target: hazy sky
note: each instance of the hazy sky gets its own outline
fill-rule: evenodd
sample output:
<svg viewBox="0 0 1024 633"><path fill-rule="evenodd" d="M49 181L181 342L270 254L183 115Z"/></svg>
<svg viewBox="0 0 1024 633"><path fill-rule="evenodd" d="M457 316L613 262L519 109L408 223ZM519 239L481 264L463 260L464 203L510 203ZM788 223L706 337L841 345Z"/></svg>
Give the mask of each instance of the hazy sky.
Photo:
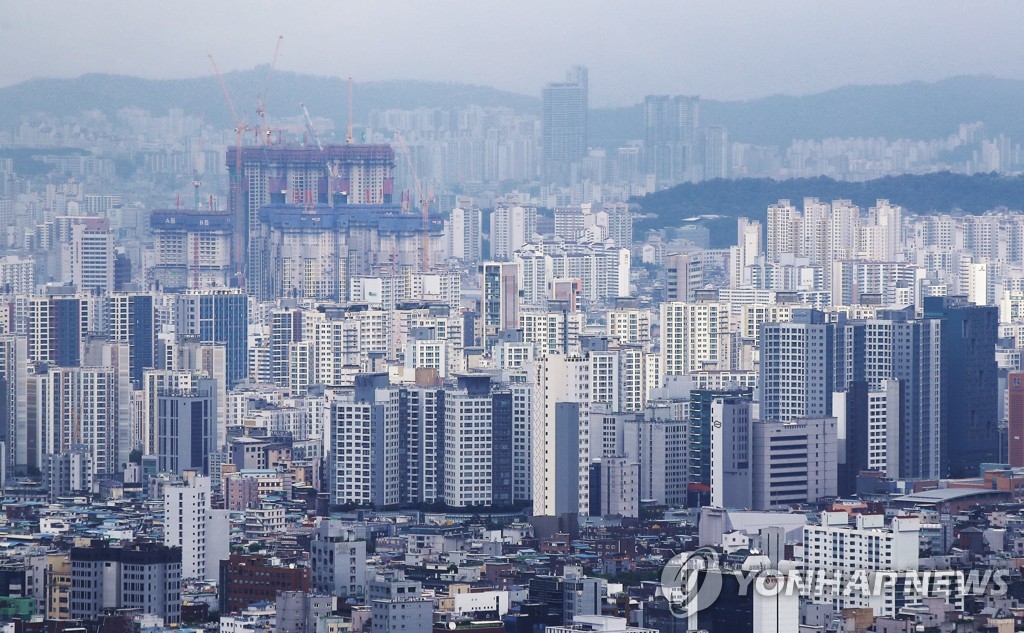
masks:
<svg viewBox="0 0 1024 633"><path fill-rule="evenodd" d="M844 85L939 79L960 74L984 74L1024 79L1024 3L1015 1L917 0L808 0L804 1L722 0L701 3L684 0L564 0L466 1L432 0L239 1L213 0L39 2L0 0L0 87L37 77L71 77L90 72L109 72L155 78L177 78L212 74L207 54L213 52L223 71L249 68L270 62L278 34L284 36L278 68L323 75L352 76L357 80L400 79L450 80L489 85L526 94L538 94L544 82L561 80L568 66L581 63L590 67L591 105L624 105L653 93L699 94L707 98L738 99L778 93L806 94Z"/></svg>

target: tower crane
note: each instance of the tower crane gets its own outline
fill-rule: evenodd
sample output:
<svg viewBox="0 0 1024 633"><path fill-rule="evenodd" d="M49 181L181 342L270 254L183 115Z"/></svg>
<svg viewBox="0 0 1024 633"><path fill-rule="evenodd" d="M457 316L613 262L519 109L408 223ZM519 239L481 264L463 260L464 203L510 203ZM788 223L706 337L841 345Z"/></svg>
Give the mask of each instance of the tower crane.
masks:
<svg viewBox="0 0 1024 633"><path fill-rule="evenodd" d="M310 116L307 108L304 103L300 103L306 122L306 126L309 134L319 149L323 156L325 153L325 149L316 133ZM339 177L336 167L325 155L325 162L329 179L327 188L328 194L328 203L333 204L333 188L335 179Z"/></svg>
<svg viewBox="0 0 1024 633"><path fill-rule="evenodd" d="M352 78L348 77L348 120L346 140L346 144L353 144L353 85Z"/></svg>
<svg viewBox="0 0 1024 633"><path fill-rule="evenodd" d="M236 156L234 173L230 187L230 197L234 202L236 214L242 216L247 212L243 207L242 192L243 175L242 170L242 151L243 135L249 128L244 119L239 118L222 75L213 55L208 54L210 60L235 124L236 138ZM242 221L243 217L236 217L233 246L233 254L236 264L236 274L243 275L243 266L242 261L245 255L244 228L249 224Z"/></svg>
<svg viewBox="0 0 1024 633"><path fill-rule="evenodd" d="M274 53L262 91L257 97L257 109L258 123L257 130L262 130L261 140L264 144L268 144L271 137L271 131L266 123L265 110L266 100L269 90L271 78L274 72L283 39L283 35L278 37Z"/></svg>

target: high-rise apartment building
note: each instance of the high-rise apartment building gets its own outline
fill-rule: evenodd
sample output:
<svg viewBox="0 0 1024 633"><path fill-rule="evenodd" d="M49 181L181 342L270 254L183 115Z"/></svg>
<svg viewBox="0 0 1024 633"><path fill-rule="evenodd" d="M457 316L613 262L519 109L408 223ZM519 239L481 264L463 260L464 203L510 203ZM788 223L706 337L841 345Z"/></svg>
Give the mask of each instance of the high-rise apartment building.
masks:
<svg viewBox="0 0 1024 633"><path fill-rule="evenodd" d="M765 254L768 262L778 262L784 254L796 255L798 251L798 244L801 227L801 217L799 211L787 200L781 200L776 204L770 205L767 210L767 233Z"/></svg>
<svg viewBox="0 0 1024 633"><path fill-rule="evenodd" d="M3 444L3 468L0 472L19 472L28 464L29 454L35 450L35 438L29 438L28 413L27 409L28 395L28 359L26 338L10 334L0 334L0 440Z"/></svg>
<svg viewBox="0 0 1024 633"><path fill-rule="evenodd" d="M50 364L65 367L78 366L81 361L81 343L87 330L87 304L81 297L68 293L64 293L62 289L52 289L48 296L40 297L31 297L28 301L28 353L30 362Z"/></svg>
<svg viewBox="0 0 1024 633"><path fill-rule="evenodd" d="M109 219L94 217L72 218L70 240L64 247L62 262L63 279L75 286L81 293L108 293L114 289L114 258L113 235L110 228Z"/></svg>
<svg viewBox="0 0 1024 633"><path fill-rule="evenodd" d="M78 445L83 445L90 451L94 474L112 475L120 473L129 456L131 428L127 403L131 393L131 385L126 372L122 373L111 367L51 367L48 373L37 376L34 381L35 393L30 397L37 417L30 423L39 435L38 454L34 463L40 463L41 455L63 453Z"/></svg>
<svg viewBox="0 0 1024 633"><path fill-rule="evenodd" d="M236 270L233 259L232 244L234 233L234 217L226 213L211 213L193 210L154 210L149 218L154 241L153 253L154 261L148 269L150 276L147 280L153 282L166 291L179 291L189 288L228 287Z"/></svg>
<svg viewBox="0 0 1024 633"><path fill-rule="evenodd" d="M714 125L705 128L703 138L703 162L704 172L703 176L705 180L730 178L732 163L731 149L728 130L724 126Z"/></svg>
<svg viewBox="0 0 1024 633"><path fill-rule="evenodd" d="M703 370L728 368L729 361L727 344L729 309L728 304L716 302L664 302L661 306L661 367L666 375L681 375Z"/></svg>
<svg viewBox="0 0 1024 633"><path fill-rule="evenodd" d="M894 578L897 573L918 571L919 565L919 548L921 521L919 516L897 516L892 519L889 528L884 525L884 514L858 514L852 526L847 512L821 512L820 525L808 525L803 528L803 544L802 569L810 576L842 577L850 568L852 561L856 561L856 569L867 574L886 573L894 576L892 581L878 584L882 591L874 592L849 591L839 587L823 586L805 589L802 593L809 603L823 604L842 609L867 608L876 616L894 617L908 601L903 588L908 579Z"/></svg>
<svg viewBox="0 0 1024 633"><path fill-rule="evenodd" d="M587 154L588 106L588 73L586 68L577 66L568 71L565 82L547 84L542 91L542 149L543 153L542 180L547 183L570 184L573 180L573 175Z"/></svg>
<svg viewBox="0 0 1024 633"><path fill-rule="evenodd" d="M500 331L514 330L518 325L519 291L518 266L513 263L486 262L482 266L482 316L483 330L485 338L493 337Z"/></svg>
<svg viewBox="0 0 1024 633"><path fill-rule="evenodd" d="M867 414L863 407L870 407L870 400L887 388L886 381L899 380L898 409L898 432L886 434L886 473L898 464L901 477L939 478L942 471L941 445L943 440L946 392L942 389L944 352L941 337L941 323L934 318L915 319L913 308L903 310L880 311L871 319L843 323L836 326L835 380L836 390L847 392L837 416L853 405L847 424L847 442L858 439L851 434ZM851 399L867 399L859 405L847 401Z"/></svg>
<svg viewBox="0 0 1024 633"><path fill-rule="evenodd" d="M664 260L666 276L666 292L665 297L666 301L689 302L694 301L697 290L703 287L704 279L703 260L696 254L684 254L667 255Z"/></svg>
<svg viewBox="0 0 1024 633"><path fill-rule="evenodd" d="M0 293L27 296L33 294L35 287L35 259L16 255L7 255L0 257ZM0 224L0 229L4 225Z"/></svg>
<svg viewBox="0 0 1024 633"><path fill-rule="evenodd" d="M791 323L764 323L760 328L761 372L759 400L761 420L787 421L797 418L818 418L831 415L831 401L834 383L834 325L825 322L823 312L806 309L795 309Z"/></svg>
<svg viewBox="0 0 1024 633"><path fill-rule="evenodd" d="M749 267L754 265L762 253L762 224L757 221L751 221L747 218L742 217L737 220L737 245L730 248L730 284L732 288L748 287L751 282Z"/></svg>
<svg viewBox="0 0 1024 633"><path fill-rule="evenodd" d="M249 293L263 300L291 298L319 299L339 301L345 298L350 279L356 276L369 276L409 269L425 272L441 261L447 249L443 223L438 215L428 216L426 226L420 214L403 213L399 204L348 204L334 207L326 205L271 204L261 208L258 217L259 224L249 251L260 263L260 271L248 284Z"/></svg>
<svg viewBox="0 0 1024 633"><path fill-rule="evenodd" d="M153 295L139 292L109 294L105 299L105 318L108 335L116 342L128 344L131 380L136 389L141 388L144 369L155 368L155 332Z"/></svg>
<svg viewBox="0 0 1024 633"><path fill-rule="evenodd" d="M379 508L398 504L400 500L400 470L399 437L400 421L399 390L389 385L387 374L360 374L355 377L355 387L343 393L331 405L327 447L330 502L336 504L366 505Z"/></svg>
<svg viewBox="0 0 1024 633"><path fill-rule="evenodd" d="M479 262L482 258L482 210L474 204L472 198L464 198L460 197L457 206L453 209L446 228L449 256L470 264Z"/></svg>
<svg viewBox="0 0 1024 633"><path fill-rule="evenodd" d="M686 503L688 478L688 424L684 412L673 406L662 406L666 403L650 403L641 415L637 415L625 420L622 431L623 437L623 454L640 463L640 495L642 499L651 499L660 504L677 506Z"/></svg>
<svg viewBox="0 0 1024 633"><path fill-rule="evenodd" d="M511 259L513 254L529 242L537 231L537 209L533 207L525 207L518 205L510 205L499 203L491 214L490 233L491 258L498 261L507 261Z"/></svg>

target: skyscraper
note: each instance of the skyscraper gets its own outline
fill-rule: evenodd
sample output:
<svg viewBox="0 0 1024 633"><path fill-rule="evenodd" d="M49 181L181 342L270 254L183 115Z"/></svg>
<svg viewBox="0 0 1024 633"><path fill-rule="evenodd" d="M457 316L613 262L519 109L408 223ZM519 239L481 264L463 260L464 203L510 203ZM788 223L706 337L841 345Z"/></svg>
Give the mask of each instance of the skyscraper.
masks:
<svg viewBox="0 0 1024 633"><path fill-rule="evenodd" d="M209 456L216 448L217 433L216 406L216 382L211 379L199 379L192 390L166 390L157 394L157 408L156 431L158 465L160 472L171 472L180 474L186 471L196 471L206 475L210 475Z"/></svg>
<svg viewBox="0 0 1024 633"><path fill-rule="evenodd" d="M154 350L154 341L155 337L154 322L153 295L146 293L116 293L106 297L106 313L108 333L113 341L129 344L131 381L136 389L142 388L143 370L155 367Z"/></svg>
<svg viewBox="0 0 1024 633"><path fill-rule="evenodd" d="M399 409L399 390L389 385L387 374L358 374L355 378L355 387L343 393L331 404L328 452L330 502L336 504L371 505L378 508L394 505L400 502Z"/></svg>
<svg viewBox="0 0 1024 633"><path fill-rule="evenodd" d="M742 399L749 401L753 393L748 389L723 390L695 389L690 392L689 419L689 484L702 486L699 488L690 488L695 492L706 492L712 484L712 464L716 461L712 454L713 448L712 434L715 429L714 424L720 420L713 420L714 408L717 402L726 399L736 404ZM700 495L692 495L696 498Z"/></svg>
<svg viewBox="0 0 1024 633"><path fill-rule="evenodd" d="M998 310L994 307L973 305L961 297L926 297L924 301L924 317L941 320L941 358L943 403L942 444L942 476L960 477L977 476L979 464L986 462L999 463L998 400L998 369L993 351L998 337Z"/></svg>
<svg viewBox="0 0 1024 633"><path fill-rule="evenodd" d="M248 376L248 297L237 290L205 290L203 291L192 291L178 296L177 313L177 326L179 334L195 338L202 342L223 344L226 349L226 382L229 389Z"/></svg>
<svg viewBox="0 0 1024 633"><path fill-rule="evenodd" d="M573 181L573 170L587 154L588 93L588 73L585 67L575 66L567 74L565 82L547 84L542 91L543 112L542 127L543 160L542 178L545 183L569 184Z"/></svg>
<svg viewBox="0 0 1024 633"><path fill-rule="evenodd" d="M31 362L44 363L66 367L78 366L81 361L81 342L86 329L85 322L86 307L81 298L66 292L64 288L53 288L48 291L49 297L30 297L28 308L28 355Z"/></svg>

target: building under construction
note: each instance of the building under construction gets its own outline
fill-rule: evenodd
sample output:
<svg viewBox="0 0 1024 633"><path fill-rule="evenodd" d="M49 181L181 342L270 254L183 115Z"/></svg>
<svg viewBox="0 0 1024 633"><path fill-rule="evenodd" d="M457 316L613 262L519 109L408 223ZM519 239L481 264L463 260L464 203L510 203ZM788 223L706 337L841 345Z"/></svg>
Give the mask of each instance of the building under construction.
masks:
<svg viewBox="0 0 1024 633"><path fill-rule="evenodd" d="M345 144L320 147L307 147L296 145L259 145L228 148L226 155L230 186L229 197L229 211L234 219L236 263L242 264L248 292L258 293L264 288L262 251L255 247L260 231L260 209L268 204L319 205L334 208L346 205L391 205L394 185L395 154L392 146Z"/></svg>
<svg viewBox="0 0 1024 633"><path fill-rule="evenodd" d="M439 215L428 216L425 226L420 214L403 213L400 204L373 205L351 204L330 206L325 204L270 204L262 207L259 213L260 232L254 239L252 248L254 259L258 261L259 274L254 277L249 293L263 301L287 297L339 301L348 300L349 280L354 276L371 276L421 270L422 262L443 262L445 246L444 223Z"/></svg>

